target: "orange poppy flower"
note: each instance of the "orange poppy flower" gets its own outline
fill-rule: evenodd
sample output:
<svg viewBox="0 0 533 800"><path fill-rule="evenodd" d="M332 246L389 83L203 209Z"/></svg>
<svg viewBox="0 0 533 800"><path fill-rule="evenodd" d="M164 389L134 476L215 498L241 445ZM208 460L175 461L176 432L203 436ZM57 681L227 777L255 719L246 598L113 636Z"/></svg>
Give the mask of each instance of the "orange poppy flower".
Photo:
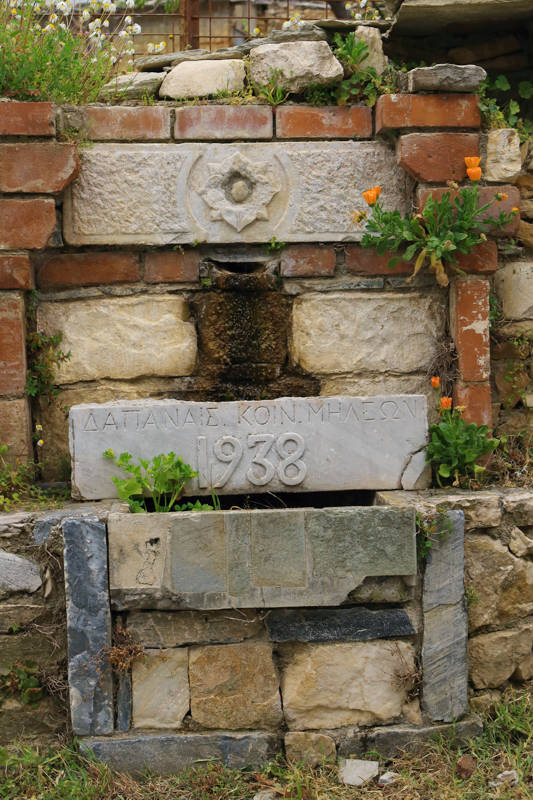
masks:
<svg viewBox="0 0 533 800"><path fill-rule="evenodd" d="M464 157L465 164L467 168L472 168L479 167L479 166L481 162L481 158L479 157Z"/></svg>
<svg viewBox="0 0 533 800"><path fill-rule="evenodd" d="M473 181L476 182L480 180L482 176L482 172L481 167L471 167L466 169L468 177Z"/></svg>
<svg viewBox="0 0 533 800"><path fill-rule="evenodd" d="M519 212L519 208L515 206L511 210L512 213L518 214Z"/></svg>
<svg viewBox="0 0 533 800"><path fill-rule="evenodd" d="M433 388L439 388L440 384L440 378L437 376L433 376L431 379L431 384Z"/></svg>
<svg viewBox="0 0 533 800"><path fill-rule="evenodd" d="M441 397L440 402L440 408L443 410L447 410L451 409L452 403L452 398L450 397Z"/></svg>
<svg viewBox="0 0 533 800"><path fill-rule="evenodd" d="M381 186L377 186L369 189L363 192L362 195L365 200L369 206L373 206L376 203L381 192Z"/></svg>

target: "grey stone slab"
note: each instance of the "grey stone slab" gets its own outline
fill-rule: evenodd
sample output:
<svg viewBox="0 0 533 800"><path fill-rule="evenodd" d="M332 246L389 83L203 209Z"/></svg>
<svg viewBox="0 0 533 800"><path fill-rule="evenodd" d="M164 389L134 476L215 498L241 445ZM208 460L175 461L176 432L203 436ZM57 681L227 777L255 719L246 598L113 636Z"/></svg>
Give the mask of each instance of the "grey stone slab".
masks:
<svg viewBox="0 0 533 800"><path fill-rule="evenodd" d="M118 731L122 732L126 732L131 728L132 714L132 678L130 672L122 672L119 675L118 679L117 700L117 713L116 726Z"/></svg>
<svg viewBox="0 0 533 800"><path fill-rule="evenodd" d="M424 613L424 627L422 653L423 693L422 704L423 710L434 720L450 722L463 716L468 710L467 615L464 600L454 605L444 605L438 606Z"/></svg>
<svg viewBox="0 0 533 800"><path fill-rule="evenodd" d="M55 511L46 513L36 521L33 527L33 536L35 544L40 545L47 541L54 527L58 525L67 517L74 517L90 515L98 517L101 521L106 519L110 507L109 504L101 503L103 504L89 504L76 507L68 507Z"/></svg>
<svg viewBox="0 0 533 800"><path fill-rule="evenodd" d="M384 757L392 757L402 751L416 752L422 750L426 742L438 736L446 737L451 736L455 742L466 743L470 739L481 735L483 728L482 720L476 715L472 714L466 719L450 724L430 725L417 727L411 726L386 726L374 729L365 739L365 750L375 750ZM341 748L339 748L339 755L342 755Z"/></svg>
<svg viewBox="0 0 533 800"><path fill-rule="evenodd" d="M103 761L116 770L134 775L139 775L148 770L153 773L160 775L174 774L181 769L210 761L219 761L230 768L259 767L272 760L281 748L278 738L274 734L252 731L245 733L223 732L204 734L200 733L148 735L140 735L102 739L86 738L81 743L82 750L91 751L99 760Z"/></svg>
<svg viewBox="0 0 533 800"><path fill-rule="evenodd" d="M266 242L273 237L286 242L360 240L363 230L352 223L352 212L367 210L361 192L370 185L382 185L380 201L386 210L408 211L413 181L396 162L394 147L384 142L306 142L138 144L97 144L80 154L80 174L66 192L64 209L64 237L69 244L135 244L166 245L199 242L219 243ZM232 185L244 181L248 188L247 196L236 200L231 193Z"/></svg>
<svg viewBox="0 0 533 800"><path fill-rule="evenodd" d="M7 594L14 592L25 592L32 593L38 590L42 584L39 565L33 561L0 549L0 595Z"/></svg>
<svg viewBox="0 0 533 800"><path fill-rule="evenodd" d="M443 538L435 542L430 550L426 561L424 577L423 602L423 611L428 611L442 604L454 605L462 601L464 594L464 513L460 511L447 511L438 522L443 533Z"/></svg>
<svg viewBox="0 0 533 800"><path fill-rule="evenodd" d="M422 92L426 91L447 92L464 92L469 93L478 91L487 74L483 68L476 65L439 64L429 67L419 67L409 71L407 75L407 92Z"/></svg>
<svg viewBox="0 0 533 800"><path fill-rule="evenodd" d="M167 612L157 611L133 611L128 615L127 630L146 647L153 648L161 647L166 648L190 644L210 644L237 643L258 635L263 631L262 614L254 611L233 610L227 611L171 611Z"/></svg>
<svg viewBox="0 0 533 800"><path fill-rule="evenodd" d="M189 512L152 515L110 514L108 522L111 597L115 608L208 609L340 605L368 576L415 575L416 567L414 510L394 510L372 507L344 507L325 509L297 509L254 511Z"/></svg>
<svg viewBox="0 0 533 800"><path fill-rule="evenodd" d="M126 450L136 458L148 458L173 450L200 474L188 484L188 493L210 495L212 488L220 495L279 491L302 492L348 489L392 489L401 487L404 472L408 469L411 483L415 478L411 457L425 446L427 434L427 400L422 395L383 395L370 397L349 397L281 398L276 400L203 403L168 400L146 400L72 406L70 413L70 447L73 465L73 493L88 499L116 497L116 488L110 477L120 473L117 467L102 455L110 447L117 455ZM418 468L425 470L423 459Z"/></svg>
<svg viewBox="0 0 533 800"><path fill-rule="evenodd" d="M64 564L66 599L68 646L68 671L71 714L73 733L81 735L110 733L113 729L113 696L111 666L103 656L103 650L111 644L111 619L109 603L106 526L94 517L64 519L62 526L64 545Z"/></svg>
<svg viewBox="0 0 533 800"><path fill-rule="evenodd" d="M271 611L265 620L271 641L279 642L297 641L302 642L352 641L364 641L413 635L415 630L406 612L402 609L388 609L373 611L363 607L352 608L289 610Z"/></svg>

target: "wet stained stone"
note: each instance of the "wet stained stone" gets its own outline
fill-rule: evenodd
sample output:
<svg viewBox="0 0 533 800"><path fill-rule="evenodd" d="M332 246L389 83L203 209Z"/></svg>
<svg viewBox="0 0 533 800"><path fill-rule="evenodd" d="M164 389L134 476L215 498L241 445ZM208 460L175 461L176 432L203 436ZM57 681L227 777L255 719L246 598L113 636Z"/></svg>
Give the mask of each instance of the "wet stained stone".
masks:
<svg viewBox="0 0 533 800"><path fill-rule="evenodd" d="M402 609L388 609L373 611L363 607L352 608L285 610L271 610L266 622L270 637L274 641L278 642L297 641L302 642L363 641L413 635L415 631L407 613Z"/></svg>

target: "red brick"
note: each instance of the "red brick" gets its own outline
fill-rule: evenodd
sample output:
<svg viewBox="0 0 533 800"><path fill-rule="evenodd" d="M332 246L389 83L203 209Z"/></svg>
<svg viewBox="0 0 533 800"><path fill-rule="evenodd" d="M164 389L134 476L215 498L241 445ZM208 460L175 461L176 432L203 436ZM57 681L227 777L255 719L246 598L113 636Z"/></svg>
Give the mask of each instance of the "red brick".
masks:
<svg viewBox="0 0 533 800"><path fill-rule="evenodd" d="M37 281L40 288L48 288L119 283L139 281L140 277L138 259L135 254L120 252L90 252L71 254L59 254L46 258L39 270L37 276Z"/></svg>
<svg viewBox="0 0 533 800"><path fill-rule="evenodd" d="M466 169L464 161L465 156L477 156L479 149L479 139L478 134L472 133L414 133L400 136L397 143L397 162L418 181L427 182L444 182L448 180L462 181L466 175Z"/></svg>
<svg viewBox="0 0 533 800"><path fill-rule="evenodd" d="M481 381L488 380L490 373L489 299L490 286L488 280L480 278L458 278L452 283L450 296L451 306L451 322L452 334L458 354L458 362L461 378L465 381Z"/></svg>
<svg viewBox="0 0 533 800"><path fill-rule="evenodd" d="M18 462L24 462L32 458L31 421L28 398L20 398L11 400L0 399L0 444L8 445L8 452L2 457L9 463L14 465Z"/></svg>
<svg viewBox="0 0 533 800"><path fill-rule="evenodd" d="M389 130L418 127L427 128L479 128L481 123L481 117L478 105L480 99L474 95L446 94L423 95L419 94L394 94L379 96L376 107L376 133Z"/></svg>
<svg viewBox="0 0 533 800"><path fill-rule="evenodd" d="M24 392L26 380L25 322L25 311L22 293L0 293L0 395L20 395Z"/></svg>
<svg viewBox="0 0 533 800"><path fill-rule="evenodd" d="M16 144L0 144L0 191L7 192L20 192L53 193L62 191L77 175L79 168L79 162L74 145L68 144L32 142Z"/></svg>
<svg viewBox="0 0 533 800"><path fill-rule="evenodd" d="M335 251L333 247L327 247L315 245L292 245L285 248L282 252L280 262L280 271L282 276L287 277L326 277L334 275L335 269Z"/></svg>
<svg viewBox="0 0 533 800"><path fill-rule="evenodd" d="M466 422L473 422L479 425L487 425L490 429L492 425L491 387L488 381L478 383L466 384L460 381L454 386L454 401L455 405L466 407L463 416Z"/></svg>
<svg viewBox="0 0 533 800"><path fill-rule="evenodd" d="M52 198L34 198L30 199L0 198L0 249L39 249L45 247L56 226L55 203Z"/></svg>
<svg viewBox="0 0 533 800"><path fill-rule="evenodd" d="M471 274L491 274L497 271L498 265L498 250L495 241L487 241L478 245L468 254L458 254L456 260L456 265L459 270Z"/></svg>
<svg viewBox="0 0 533 800"><path fill-rule="evenodd" d="M48 136L55 135L55 126L54 107L52 103L44 102L26 102L10 101L0 103L0 135Z"/></svg>
<svg viewBox="0 0 533 800"><path fill-rule="evenodd" d="M498 186L479 186L479 191L480 205L484 205L489 202L499 193L507 194L507 199L495 202L482 216L482 218L498 216L502 211L508 213L510 212L512 208L520 206L520 193L517 187L510 185L500 185ZM431 195L437 199L441 197L444 193L451 190L447 187L436 187L432 188L419 186L417 190L417 204L420 209L425 204L429 195ZM519 215L516 215L511 222L501 229L494 228L491 235L496 236L506 235L509 236L515 235L518 231L520 220ZM458 191L450 191L452 200L458 193Z"/></svg>
<svg viewBox="0 0 533 800"><path fill-rule="evenodd" d="M348 245L346 248L346 254L345 263L347 271L354 274L377 275L399 275L408 274L412 272L414 268L413 262L407 262L400 260L393 268L389 269L387 265L391 258L398 257L401 253L394 253L390 252L384 255L377 255L375 248L364 248L359 245Z"/></svg>
<svg viewBox="0 0 533 800"><path fill-rule="evenodd" d="M303 105L281 106L276 111L276 134L278 138L370 138L372 134L372 114L370 108L366 106L347 106L315 107Z"/></svg>
<svg viewBox="0 0 533 800"><path fill-rule="evenodd" d="M199 255L191 250L183 251L170 251L150 252L146 254L145 263L145 282L152 283L193 282L198 280L199 268Z"/></svg>
<svg viewBox="0 0 533 800"><path fill-rule="evenodd" d="M0 289L34 289L34 284L33 273L29 257L25 254L0 254Z"/></svg>
<svg viewBox="0 0 533 800"><path fill-rule="evenodd" d="M156 140L166 140L170 138L170 109L165 107L129 107L116 106L112 107L93 107L83 109L83 118L88 138L92 140L139 140L143 141Z"/></svg>
<svg viewBox="0 0 533 800"><path fill-rule="evenodd" d="M224 140L241 139L271 139L273 134L272 111L270 107L256 105L246 106L213 106L193 106L176 108L176 119L174 133L176 139Z"/></svg>

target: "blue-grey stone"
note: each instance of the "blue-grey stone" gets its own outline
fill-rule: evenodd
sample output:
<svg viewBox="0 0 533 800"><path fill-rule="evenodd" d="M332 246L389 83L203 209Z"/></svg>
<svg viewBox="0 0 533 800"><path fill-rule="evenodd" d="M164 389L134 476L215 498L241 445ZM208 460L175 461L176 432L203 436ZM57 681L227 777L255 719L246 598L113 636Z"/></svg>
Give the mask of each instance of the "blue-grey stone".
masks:
<svg viewBox="0 0 533 800"><path fill-rule="evenodd" d="M397 755L399 751L417 752L423 749L426 742L438 736L445 738L449 736L461 743L465 743L470 739L480 735L483 730L483 725L481 720L477 715L473 714L458 723L449 724L414 726L395 725L376 728L366 736L365 745L366 750L374 750L384 757L390 757ZM343 755L342 749L342 746L339 750L339 755Z"/></svg>
<svg viewBox="0 0 533 800"><path fill-rule="evenodd" d="M110 733L113 729L113 699L111 666L104 656L105 648L111 645L111 618L109 604L106 526L95 517L74 518L63 519L64 555L68 644L68 669L71 713L73 732L81 735Z"/></svg>
<svg viewBox="0 0 533 800"><path fill-rule="evenodd" d="M427 611L439 605L454 605L462 600L464 593L464 513L460 511L448 511L442 515L440 525L443 532L442 539L433 543L428 555L425 568L423 598L423 610Z"/></svg>
<svg viewBox="0 0 533 800"><path fill-rule="evenodd" d="M374 611L358 606L359 607L332 609L274 610L267 616L266 623L271 640L278 642L298 641L303 642L351 641L364 641L413 635L415 630L406 612L402 609L387 609Z"/></svg>
<svg viewBox="0 0 533 800"><path fill-rule="evenodd" d="M116 726L118 731L126 732L131 728L132 708L132 680L130 672L123 671L119 674L117 696L117 721Z"/></svg>
<svg viewBox="0 0 533 800"><path fill-rule="evenodd" d="M87 738L81 744L83 750L92 752L96 758L106 763L116 770L138 776L147 770L158 775L167 775L175 773L181 769L211 760L218 761L231 768L258 767L272 760L281 748L277 735L270 733L250 731L245 733L221 732L205 734L197 733L141 735L101 739Z"/></svg>

